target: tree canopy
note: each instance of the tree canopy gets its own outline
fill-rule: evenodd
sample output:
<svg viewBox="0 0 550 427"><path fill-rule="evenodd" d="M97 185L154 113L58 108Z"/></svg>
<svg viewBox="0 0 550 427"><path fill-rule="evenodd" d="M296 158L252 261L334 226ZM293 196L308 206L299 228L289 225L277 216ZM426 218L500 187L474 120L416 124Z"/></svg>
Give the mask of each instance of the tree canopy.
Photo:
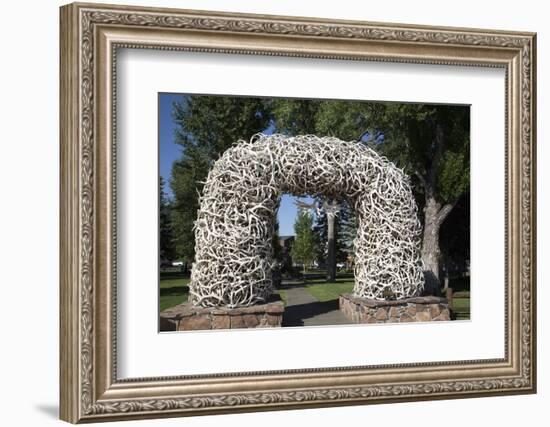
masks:
<svg viewBox="0 0 550 427"><path fill-rule="evenodd" d="M357 231L356 218L354 212L349 206L346 201L340 201L340 209L336 216L336 225L337 229L335 233L335 258L336 262L347 262L348 256L353 255L353 242L356 236ZM314 230L318 243L319 241L318 259L324 263L327 262L328 250L327 244L328 242L328 217L325 211L321 208L319 214L315 217ZM322 205L322 200L317 200L317 205Z"/></svg>
<svg viewBox="0 0 550 427"><path fill-rule="evenodd" d="M292 260L303 264L303 270L305 271L307 266L311 264L316 258L316 250L317 244L313 230L313 219L308 210L301 209L298 214L294 225L294 229L296 236L291 251Z"/></svg>
<svg viewBox="0 0 550 427"><path fill-rule="evenodd" d="M173 220L176 237L175 242L177 254L190 261L194 258L194 240L193 225L199 205L198 196L209 171L216 159L237 140L250 138L254 134L265 130L269 124L270 117L264 101L258 98L209 96L184 96L181 102L173 104L173 119L177 125L175 142L182 147L182 157L173 164L170 184L174 195Z"/></svg>
<svg viewBox="0 0 550 427"><path fill-rule="evenodd" d="M171 201L168 199L164 189L165 182L161 175L159 182L159 235L160 233L159 244L160 248L159 253L160 259L162 260L173 261L176 257L175 242L175 235L171 218Z"/></svg>
<svg viewBox="0 0 550 427"><path fill-rule="evenodd" d="M411 177L423 224L424 233L422 255L426 270L438 282L440 254L439 229L460 198L469 191L469 151L470 115L468 106L402 103L328 100L316 100L305 106L307 100L287 100L279 99L272 102L272 111L276 130L283 133L310 133L331 136L344 140L356 140L367 144L397 164Z"/></svg>
<svg viewBox="0 0 550 427"><path fill-rule="evenodd" d="M412 180L421 220L424 226L423 257L426 268L438 277L440 254L439 230L450 212L462 197L469 192L469 106L361 101L287 99L277 98L253 98L229 96L183 96L181 102L174 104L173 117L178 127L174 140L182 147L182 157L174 163L170 184L174 195L172 220L175 231L176 253L191 261L194 255L193 223L198 207L198 195L213 163L235 141L246 139L259 132L277 132L289 135L310 134L359 141L370 146L405 170ZM469 218L456 217L453 221L461 221L469 228ZM461 244L455 239L450 239L442 245ZM456 253L461 252L444 247L443 253Z"/></svg>

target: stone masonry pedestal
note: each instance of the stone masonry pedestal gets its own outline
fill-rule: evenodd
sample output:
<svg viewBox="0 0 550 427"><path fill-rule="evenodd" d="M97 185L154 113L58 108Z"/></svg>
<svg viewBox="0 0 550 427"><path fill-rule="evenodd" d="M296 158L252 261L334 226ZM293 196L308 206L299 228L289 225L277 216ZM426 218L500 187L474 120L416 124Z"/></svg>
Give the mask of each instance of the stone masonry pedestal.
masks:
<svg viewBox="0 0 550 427"><path fill-rule="evenodd" d="M414 322L447 321L451 319L451 311L447 299L433 296L415 297L398 300L384 300L382 301L356 297L350 294L344 294L339 296L339 305L340 309L348 319L355 323L373 324L374 323L395 323Z"/></svg>
<svg viewBox="0 0 550 427"><path fill-rule="evenodd" d="M160 332L171 331L204 330L254 328L260 328L281 327L284 308L284 304L278 295L273 295L269 302L263 304L237 308L213 307L209 308L197 307L189 303L184 303L163 311L160 314Z"/></svg>

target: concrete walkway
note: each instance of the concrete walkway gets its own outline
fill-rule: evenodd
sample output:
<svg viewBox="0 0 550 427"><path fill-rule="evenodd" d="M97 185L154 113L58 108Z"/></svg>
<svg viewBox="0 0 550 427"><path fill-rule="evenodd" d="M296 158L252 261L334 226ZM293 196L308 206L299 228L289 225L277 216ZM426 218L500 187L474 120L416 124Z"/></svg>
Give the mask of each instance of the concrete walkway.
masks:
<svg viewBox="0 0 550 427"><path fill-rule="evenodd" d="M348 324L352 323L340 312L338 305L338 300L333 300L325 302L320 302L309 293L303 285L288 285L283 287L286 293L287 305L283 317L283 326L304 326L337 325Z"/></svg>

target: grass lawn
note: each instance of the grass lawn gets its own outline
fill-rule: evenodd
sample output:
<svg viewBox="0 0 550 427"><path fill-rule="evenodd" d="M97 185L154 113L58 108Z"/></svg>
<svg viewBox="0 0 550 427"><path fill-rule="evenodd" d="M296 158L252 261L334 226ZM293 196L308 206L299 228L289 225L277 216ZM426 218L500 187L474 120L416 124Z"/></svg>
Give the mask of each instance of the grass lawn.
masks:
<svg viewBox="0 0 550 427"><path fill-rule="evenodd" d="M322 302L338 299L339 295L345 293L349 293L352 291L354 284L354 280L353 280L348 279L338 280L337 278L336 282L311 284L306 284L306 290L314 297L318 300Z"/></svg>
<svg viewBox="0 0 550 427"><path fill-rule="evenodd" d="M160 312L166 309L187 301L189 289L188 286L190 279L185 277L179 277L175 274L171 275L165 274L167 275L161 274L160 285Z"/></svg>
<svg viewBox="0 0 550 427"><path fill-rule="evenodd" d="M466 320L470 319L470 276L462 277L451 278L449 282L449 286L453 289L452 310L454 311L457 320Z"/></svg>
<svg viewBox="0 0 550 427"><path fill-rule="evenodd" d="M160 282L160 311L162 311L187 301L189 292L188 284L190 280L189 278L179 277L175 275L162 274ZM279 294L285 305L287 300L285 290L277 290L274 292Z"/></svg>
<svg viewBox="0 0 550 427"><path fill-rule="evenodd" d="M351 293L354 285L354 279L347 277L345 278L340 278L335 282L329 283L318 281L312 284L306 284L306 288L309 293L318 300L322 302L338 299L339 295L345 293ZM452 308L456 315L457 320L466 320L470 319L470 300L468 291L462 291L456 295L458 296L453 298ZM469 284L469 280L466 284L464 280L459 289L467 289Z"/></svg>
<svg viewBox="0 0 550 427"><path fill-rule="evenodd" d="M162 272L160 283L160 311L167 309L187 301L189 292L188 284L190 280L188 277L184 277L180 272ZM306 285L306 289L313 297L322 302L338 299L340 294L352 292L354 284L353 277L347 276L337 278L336 282L326 283L324 279L312 280L307 281ZM462 297L461 292L453 300L453 308L458 319L462 320L470 318L470 299ZM278 293L286 306L287 302L287 295L285 289L279 289L274 292Z"/></svg>
<svg viewBox="0 0 550 427"><path fill-rule="evenodd" d="M287 295L285 290L279 289L274 291L275 294L279 294L285 306L287 305Z"/></svg>
<svg viewBox="0 0 550 427"><path fill-rule="evenodd" d="M464 298L456 297L458 298L453 297L452 304L452 308L456 315L457 320L466 320L470 319L470 298Z"/></svg>

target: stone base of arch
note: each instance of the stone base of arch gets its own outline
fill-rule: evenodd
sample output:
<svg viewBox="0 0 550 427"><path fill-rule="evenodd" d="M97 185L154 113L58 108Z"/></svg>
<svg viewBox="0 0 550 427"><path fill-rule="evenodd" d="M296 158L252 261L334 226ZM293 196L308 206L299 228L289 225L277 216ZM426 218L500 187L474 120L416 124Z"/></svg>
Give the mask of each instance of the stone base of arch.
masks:
<svg viewBox="0 0 550 427"><path fill-rule="evenodd" d="M339 305L340 309L343 313L351 322L364 324L385 323L425 322L434 321L447 321L451 320L452 312L447 299L434 296L412 297L399 300L378 300L356 297L350 294L344 294L339 296Z"/></svg>
<svg viewBox="0 0 550 427"><path fill-rule="evenodd" d="M160 332L173 331L206 330L238 329L247 328L262 328L281 327L284 310L284 304L278 295L273 295L266 304L257 304L252 306L235 308L215 307L197 307L190 303L184 303L163 311L160 314Z"/></svg>

